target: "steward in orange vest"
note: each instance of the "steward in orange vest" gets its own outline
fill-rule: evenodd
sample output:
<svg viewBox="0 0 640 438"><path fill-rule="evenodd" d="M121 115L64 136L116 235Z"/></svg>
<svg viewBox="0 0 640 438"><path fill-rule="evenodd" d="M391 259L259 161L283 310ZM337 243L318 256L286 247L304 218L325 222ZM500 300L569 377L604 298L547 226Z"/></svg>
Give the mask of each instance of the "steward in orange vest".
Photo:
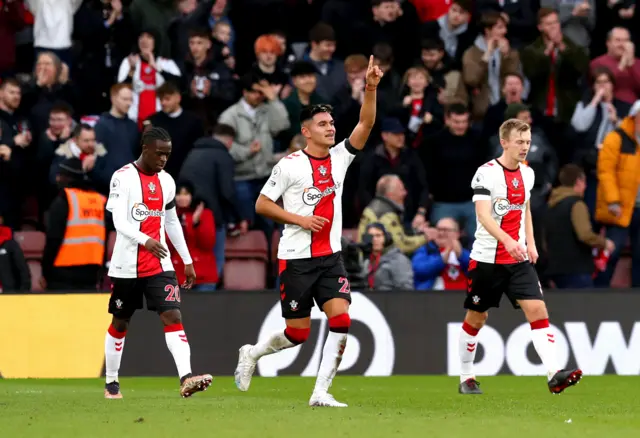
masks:
<svg viewBox="0 0 640 438"><path fill-rule="evenodd" d="M52 204L48 213L46 232L47 238L42 260L42 273L46 284L42 284L49 290L76 290L95 291L105 260L106 237L105 214L106 198L94 190L87 180L82 167L82 162L75 157L61 162L56 179L58 186L62 189Z"/></svg>

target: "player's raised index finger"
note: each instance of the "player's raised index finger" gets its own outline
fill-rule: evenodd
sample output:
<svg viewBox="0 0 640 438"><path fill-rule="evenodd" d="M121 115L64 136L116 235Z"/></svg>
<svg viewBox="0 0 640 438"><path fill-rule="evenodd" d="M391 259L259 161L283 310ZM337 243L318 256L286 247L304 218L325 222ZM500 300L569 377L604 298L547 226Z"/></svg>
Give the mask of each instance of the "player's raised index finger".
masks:
<svg viewBox="0 0 640 438"><path fill-rule="evenodd" d="M374 59L373 55L370 55L369 63L368 67L370 70L373 66Z"/></svg>

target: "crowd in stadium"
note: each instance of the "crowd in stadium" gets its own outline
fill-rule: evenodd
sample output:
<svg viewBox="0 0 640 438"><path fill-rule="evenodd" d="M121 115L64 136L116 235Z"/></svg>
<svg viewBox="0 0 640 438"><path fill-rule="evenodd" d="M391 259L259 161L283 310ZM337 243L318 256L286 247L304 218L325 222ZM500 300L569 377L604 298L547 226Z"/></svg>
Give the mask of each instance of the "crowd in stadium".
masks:
<svg viewBox="0 0 640 438"><path fill-rule="evenodd" d="M364 93L364 78L370 54L385 74L378 88L377 121L364 153L351 166L344 188L344 256L354 287L378 289L465 289L470 247L476 225L470 182L479 166L502 153L497 130L507 118L519 118L532 124L532 142L527 161L536 176L531 205L540 258L537 268L546 285L559 287L640 286L640 61L635 57L638 21L633 0L56 0L0 0L0 291L103 289L114 231L105 215L102 261L93 263L67 246L76 200L62 188L85 187L106 198L112 173L139 157L141 133L150 126L162 127L171 135L173 150L166 169L178 186L176 201L198 276L198 290L273 288L278 266L274 256L281 227L255 214L254 204L275 163L287 154L305 147L298 116L304 105L331 103L339 141L348 136L357 122ZM169 248L177 266L180 258Z"/></svg>

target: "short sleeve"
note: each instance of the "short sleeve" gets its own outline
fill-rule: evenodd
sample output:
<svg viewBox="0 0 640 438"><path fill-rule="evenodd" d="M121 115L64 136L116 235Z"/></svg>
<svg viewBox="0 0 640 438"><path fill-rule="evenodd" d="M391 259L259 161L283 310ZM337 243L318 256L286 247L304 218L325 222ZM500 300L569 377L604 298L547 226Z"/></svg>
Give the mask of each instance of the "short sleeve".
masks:
<svg viewBox="0 0 640 438"><path fill-rule="evenodd" d="M350 143L348 138L334 146L331 150L332 156L343 161L346 165L350 165L356 157L361 151L353 147Z"/></svg>
<svg viewBox="0 0 640 438"><path fill-rule="evenodd" d="M280 198L289 186L289 177L287 167L283 165L281 161L273 167L271 175L263 187L260 193L275 202Z"/></svg>
<svg viewBox="0 0 640 438"><path fill-rule="evenodd" d="M473 202L484 200L491 200L491 188L492 190L491 176L489 171L489 167L483 167L478 168L471 182L471 187L473 190Z"/></svg>
<svg viewBox="0 0 640 438"><path fill-rule="evenodd" d="M112 212L116 206L122 202L126 202L126 198L128 194L126 180L126 172L117 172L113 174L110 183L110 189L109 196L107 201L106 208L108 211Z"/></svg>

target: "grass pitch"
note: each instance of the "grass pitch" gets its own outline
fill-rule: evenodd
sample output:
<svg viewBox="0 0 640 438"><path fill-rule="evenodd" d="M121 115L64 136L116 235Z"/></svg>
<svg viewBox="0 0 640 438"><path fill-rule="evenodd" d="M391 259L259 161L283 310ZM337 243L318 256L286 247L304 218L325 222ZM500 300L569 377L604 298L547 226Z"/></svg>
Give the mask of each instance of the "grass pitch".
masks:
<svg viewBox="0 0 640 438"><path fill-rule="evenodd" d="M457 394L457 378L439 376L374 378L338 376L331 391L337 399L350 405L347 409L311 408L306 405L315 381L301 377L255 378L248 393L237 392L231 378L215 378L210 389L189 399L179 398L177 378L121 378L124 400L104 400L102 380L0 380L0 438L39 437L53 438L204 437L298 437L302 438L373 437L400 436L404 437L525 438L640 437L640 403L636 400L640 389L640 377L585 377L579 386L567 389L561 396L552 396L546 388L544 377L502 377L481 378L483 396L462 396Z"/></svg>

